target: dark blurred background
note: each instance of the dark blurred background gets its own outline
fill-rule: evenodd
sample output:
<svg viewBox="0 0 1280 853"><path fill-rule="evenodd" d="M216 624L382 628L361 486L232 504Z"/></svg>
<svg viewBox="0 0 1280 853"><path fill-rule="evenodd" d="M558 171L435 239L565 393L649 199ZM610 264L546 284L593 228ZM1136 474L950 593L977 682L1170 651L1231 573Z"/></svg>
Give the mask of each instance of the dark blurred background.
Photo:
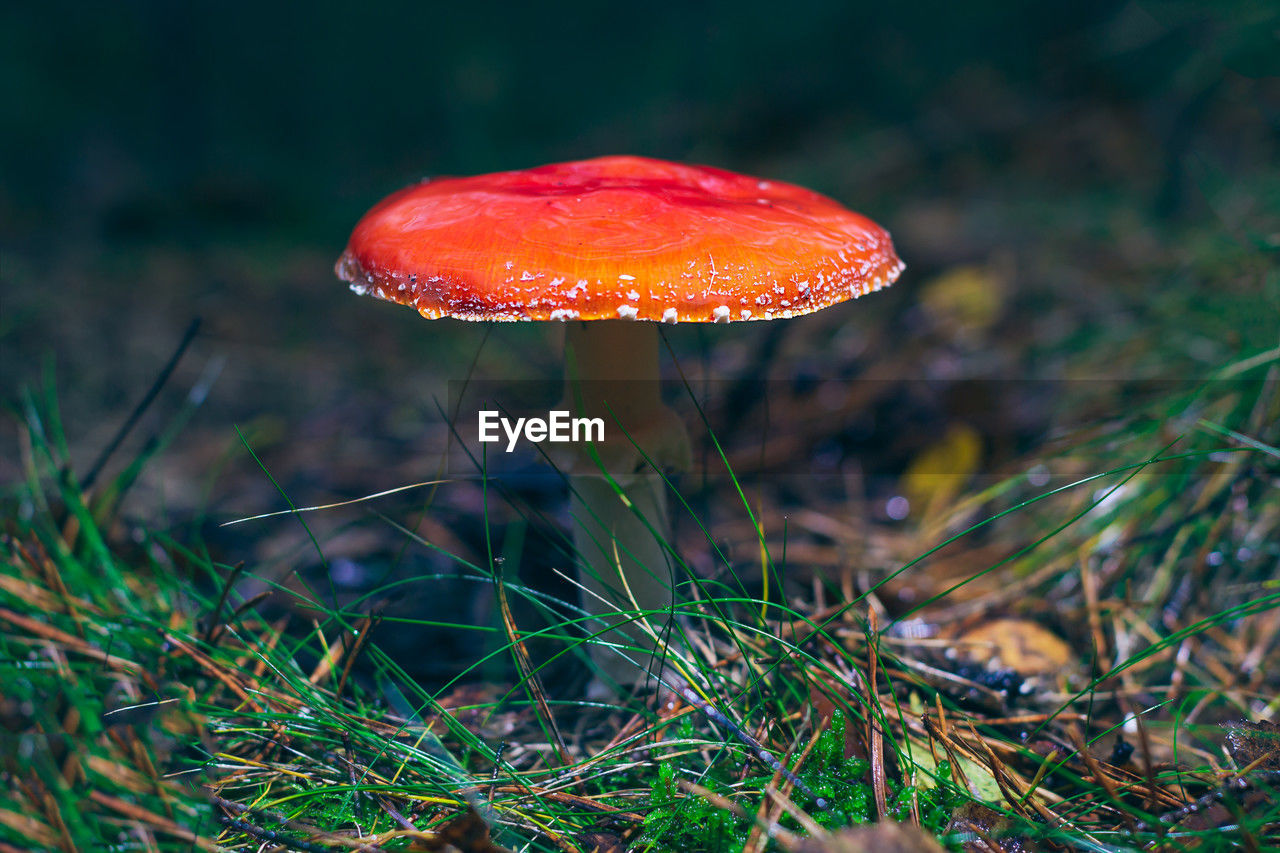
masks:
<svg viewBox="0 0 1280 853"><path fill-rule="evenodd" d="M1267 0L854 3L828 2L471 3L53 2L0 7L0 396L13 402L22 386L55 378L73 451L85 466L108 440L196 315L205 322L189 355L133 440L134 449L184 406L184 393L217 375L202 409L136 492L139 513L223 518L280 508L280 499L231 430L237 424L299 504L347 497L428 478L438 469L445 381L475 373L501 379L557 375L557 329L423 321L410 311L351 295L331 270L358 216L386 193L427 175L480 173L615 152L705 163L812 186L888 226L909 269L891 290L789 323L671 329L670 340L693 374L792 381L872 376L877 388L842 408L844 424L800 404L815 435L797 443L797 461L851 457L892 478L942 438L942 452L977 452L992 469L1017 458L1057 427L1065 398L1080 397L1075 415L1106 414L1128 378L1196 378L1277 343L1280 294L1275 262L1280 242L1280 6ZM434 530L465 553L475 498L453 492L454 521L439 515ZM1063 384L1002 396L991 380L1103 381L1103 394ZM260 527L249 542L227 541L230 558L291 552ZM19 476L20 454L0 452L0 481ZM333 553L362 556L371 548L367 533ZM966 399L966 380L986 381L983 400ZM941 422L937 403L952 389L947 416L961 432ZM3 445L19 447L15 422L5 421Z"/></svg>

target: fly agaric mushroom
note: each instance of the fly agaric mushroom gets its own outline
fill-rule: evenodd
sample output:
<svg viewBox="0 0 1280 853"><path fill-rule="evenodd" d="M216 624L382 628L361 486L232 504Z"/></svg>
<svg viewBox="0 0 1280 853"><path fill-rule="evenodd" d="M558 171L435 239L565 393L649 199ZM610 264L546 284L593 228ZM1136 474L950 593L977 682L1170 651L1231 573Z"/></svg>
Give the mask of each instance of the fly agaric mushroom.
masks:
<svg viewBox="0 0 1280 853"><path fill-rule="evenodd" d="M472 177L429 180L394 193L370 210L357 225L335 271L356 291L416 308L424 317L487 321L545 320L566 322L566 345L571 354L569 393L580 411L622 428L630 439L613 442L605 464L612 482L582 461L570 476L585 610L607 624L606 640L651 650L654 644L619 615L620 610L659 611L671 609L674 597L663 544L668 526L665 488L642 460L676 466L688 452L683 430L660 400L657 323L755 321L807 314L891 284L904 268L884 228L826 197L795 185L750 177L723 170L636 157L615 156ZM593 647L593 657L605 674L625 686L644 674L626 659Z"/></svg>

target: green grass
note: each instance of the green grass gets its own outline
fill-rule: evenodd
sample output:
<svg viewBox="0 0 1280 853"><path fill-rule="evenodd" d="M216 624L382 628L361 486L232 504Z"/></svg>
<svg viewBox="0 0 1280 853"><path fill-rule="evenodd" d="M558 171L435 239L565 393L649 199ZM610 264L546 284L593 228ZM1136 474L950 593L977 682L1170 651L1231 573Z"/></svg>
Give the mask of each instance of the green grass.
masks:
<svg viewBox="0 0 1280 853"><path fill-rule="evenodd" d="M1225 368L1218 380L1147 403L1036 458L1055 478L1039 488L1021 475L955 501L930 530L889 533L921 555L839 605L822 607L798 586L788 586L787 537L751 521L764 561L732 566L708 530L707 541L738 581L686 583L675 654L688 685L615 708L565 698L565 685L549 680L557 654L585 656L576 608L518 584L518 547L501 545L519 529L493 529L489 566L449 556L462 574L494 588L500 618L488 625L452 627L486 633L491 659L459 662L455 684L429 692L368 637L379 622L378 590L349 602L276 573L257 579L292 604L278 620L241 595L253 570L213 561L197 537L171 535L119 516L120 496L140 474L148 450L114 480L86 492L76 480L52 394L23 406L25 479L5 493L0 551L0 775L0 849L386 849L486 849L486 833L513 849L582 850L610 842L650 851L795 849L802 838L883 818L914 823L955 849L976 833L1089 850L1261 848L1277 843L1276 760L1252 733L1229 741L1221 722L1274 719L1277 712L1280 534L1280 398L1275 351ZM1078 662L1009 698L994 674L962 668L907 628L918 615L935 634L1002 616L1032 619L1056 629ZM930 585L931 561L995 540L1005 551L956 582ZM923 603L887 618L880 603L904 577L920 581ZM364 522L401 528L408 548L438 548L377 511ZM765 601L741 581L763 566L774 571ZM1114 749L1121 731L1134 755Z"/></svg>

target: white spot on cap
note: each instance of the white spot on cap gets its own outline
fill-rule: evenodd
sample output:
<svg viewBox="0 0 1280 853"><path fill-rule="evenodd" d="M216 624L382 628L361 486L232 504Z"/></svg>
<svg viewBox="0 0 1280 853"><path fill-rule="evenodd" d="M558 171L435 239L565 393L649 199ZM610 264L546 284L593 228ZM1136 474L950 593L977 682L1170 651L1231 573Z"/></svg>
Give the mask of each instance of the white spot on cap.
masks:
<svg viewBox="0 0 1280 853"><path fill-rule="evenodd" d="M625 274L621 274L617 277L621 280L630 281L634 281L635 279L634 275Z"/></svg>
<svg viewBox="0 0 1280 853"><path fill-rule="evenodd" d="M715 308L713 311L714 322L729 322L730 308L726 305L722 305Z"/></svg>
<svg viewBox="0 0 1280 853"><path fill-rule="evenodd" d="M362 296L368 294L369 288L363 284L356 282L351 282L349 285L349 289L356 294Z"/></svg>
<svg viewBox="0 0 1280 853"><path fill-rule="evenodd" d="M557 287L564 283L565 279L562 277L556 277L549 282L550 286Z"/></svg>
<svg viewBox="0 0 1280 853"><path fill-rule="evenodd" d="M575 318L579 316L579 312L571 309L554 309L550 315L550 320L555 321L564 321Z"/></svg>
<svg viewBox="0 0 1280 853"><path fill-rule="evenodd" d="M625 319L636 320L638 313L638 308L630 305L622 305L617 308L617 312L620 318Z"/></svg>
<svg viewBox="0 0 1280 853"><path fill-rule="evenodd" d="M768 190L771 186L770 182L766 181L759 181L757 185L758 189L763 190Z"/></svg>
<svg viewBox="0 0 1280 853"><path fill-rule="evenodd" d="M752 315L752 311L748 309L742 309L740 312L740 317L742 320L746 320L750 319Z"/></svg>
<svg viewBox="0 0 1280 853"><path fill-rule="evenodd" d="M637 300L640 298L640 294L635 290L633 289L627 292L627 297L632 300Z"/></svg>
<svg viewBox="0 0 1280 853"><path fill-rule="evenodd" d="M661 319L663 323L676 323L678 319L678 314L677 309L673 307L669 307L664 312Z"/></svg>
<svg viewBox="0 0 1280 853"><path fill-rule="evenodd" d="M509 270L513 269L514 263L514 262L510 260L508 260L505 264L505 268Z"/></svg>
<svg viewBox="0 0 1280 853"><path fill-rule="evenodd" d="M523 271L520 280L523 281L533 281L536 277L535 275L526 270L527 271Z"/></svg>

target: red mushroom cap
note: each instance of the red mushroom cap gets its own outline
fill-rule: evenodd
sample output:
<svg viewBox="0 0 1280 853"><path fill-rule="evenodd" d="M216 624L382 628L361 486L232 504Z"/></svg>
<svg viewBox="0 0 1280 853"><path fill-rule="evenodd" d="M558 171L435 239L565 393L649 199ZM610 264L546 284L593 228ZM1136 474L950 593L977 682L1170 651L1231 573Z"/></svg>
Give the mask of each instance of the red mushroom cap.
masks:
<svg viewBox="0 0 1280 853"><path fill-rule="evenodd" d="M335 271L357 291L414 307L427 318L447 316L470 320L570 320L622 319L705 322L770 319L805 314L891 284L903 269L885 229L819 194L789 183L762 180L719 169L627 156L616 156L471 177L429 180L392 194L367 213L357 225Z"/></svg>

